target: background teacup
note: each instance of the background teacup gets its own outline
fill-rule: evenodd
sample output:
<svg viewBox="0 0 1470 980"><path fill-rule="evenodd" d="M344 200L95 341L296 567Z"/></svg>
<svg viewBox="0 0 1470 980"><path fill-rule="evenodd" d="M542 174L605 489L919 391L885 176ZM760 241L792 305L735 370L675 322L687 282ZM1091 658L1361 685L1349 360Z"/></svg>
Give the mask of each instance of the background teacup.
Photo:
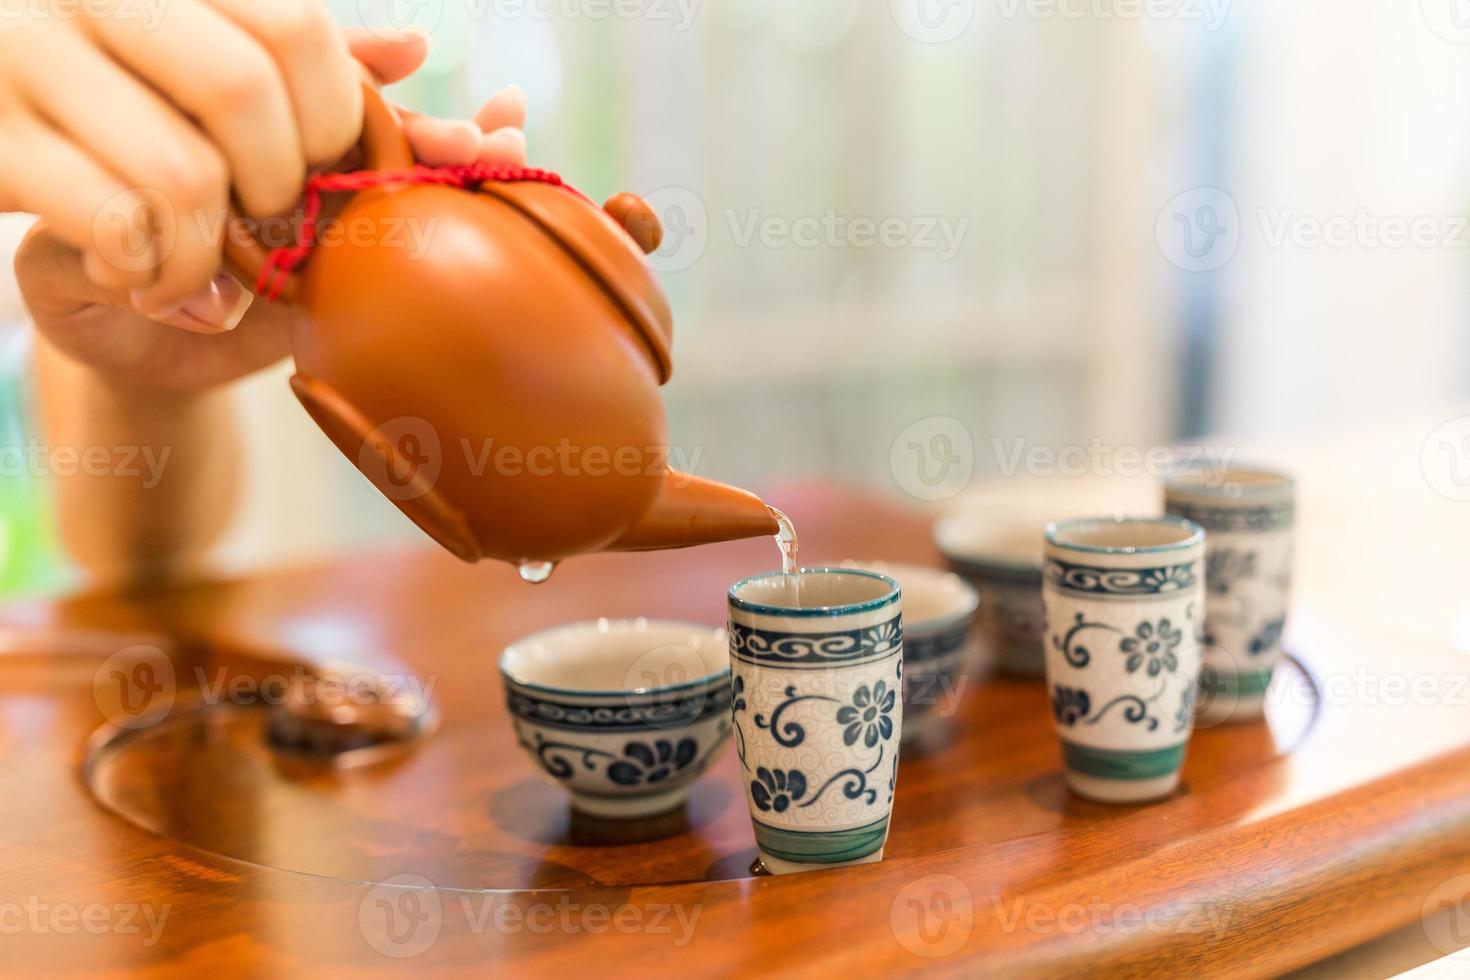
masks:
<svg viewBox="0 0 1470 980"><path fill-rule="evenodd" d="M843 562L843 567L861 568L890 576L900 585L903 620L903 740L906 744L920 738L951 715L963 694L967 678L975 666L975 620L979 599L975 590L955 574L921 566L880 562Z"/></svg>
<svg viewBox="0 0 1470 980"><path fill-rule="evenodd" d="M1042 568L1039 529L996 524L974 514L957 514L941 519L935 526L935 539L950 568L968 582L980 596L979 623L984 649L996 670L1011 675L1040 678L1046 673L1042 641L1044 618L1041 596Z"/></svg>
<svg viewBox="0 0 1470 980"><path fill-rule="evenodd" d="M1047 637L1047 672L1055 726L1062 743L1067 783L1075 793L1106 802L1135 802L1165 797L1177 787L1187 741L1192 733L1204 614L1203 581L1204 530L1178 517L1074 519L1051 525L1045 530L1045 600Z"/></svg>
<svg viewBox="0 0 1470 980"><path fill-rule="evenodd" d="M1289 476L1266 469L1233 468L1222 473L1187 473L1174 477L1166 484L1166 510L1203 526L1208 534L1206 549L1206 612L1204 661L1199 698L1199 714L1201 722L1252 721L1262 717L1267 689L1282 654L1281 640L1285 628L1290 595L1295 509L1295 483Z"/></svg>
<svg viewBox="0 0 1470 980"><path fill-rule="evenodd" d="M892 578L852 567L803 569L798 577L772 572L739 581L729 591L729 640L734 672L733 722L745 787L762 864L776 874L879 861L886 841L896 782L903 715L901 698L903 637L899 587Z"/></svg>
<svg viewBox="0 0 1470 980"><path fill-rule="evenodd" d="M500 663L510 715L520 744L547 778L570 791L575 809L599 817L640 817L666 812L683 804L689 789L730 735L731 676L724 630L667 620L602 620L558 627L517 640L504 651Z"/></svg>
<svg viewBox="0 0 1470 980"><path fill-rule="evenodd" d="M1158 483L1145 477L1039 476L1016 476L983 481L972 491L952 502L934 528L935 542L952 571L962 576L980 595L979 626L984 651L998 671L1014 676L1044 678L1044 615L1041 598L1043 530L1049 522L1092 513L1131 513L1152 515L1160 512Z"/></svg>

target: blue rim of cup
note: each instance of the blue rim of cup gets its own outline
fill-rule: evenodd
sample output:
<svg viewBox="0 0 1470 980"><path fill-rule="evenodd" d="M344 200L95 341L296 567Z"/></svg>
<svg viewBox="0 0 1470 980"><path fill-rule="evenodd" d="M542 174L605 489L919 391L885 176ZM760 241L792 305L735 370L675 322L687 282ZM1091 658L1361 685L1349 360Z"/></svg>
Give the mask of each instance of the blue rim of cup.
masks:
<svg viewBox="0 0 1470 980"><path fill-rule="evenodd" d="M744 587L755 582L787 577L783 571L765 572L739 580L730 587L728 594L729 604L738 610L763 615L790 617L835 617L873 611L897 601L901 595L899 585L892 577L862 569L823 566L798 569L797 574L827 574L859 576L884 581L890 589L883 595L860 602L831 606L797 608L762 604L740 598L737 594Z"/></svg>
<svg viewBox="0 0 1470 980"><path fill-rule="evenodd" d="M506 669L506 659L513 647L558 632L584 626L595 626L599 621L590 620L563 624L538 631L512 641L502 652L498 660L498 668L504 682L517 688L542 693L592 698L625 698L631 696L643 697L690 690L718 683L721 679L730 677L732 670L728 665L703 677L673 685L605 690L574 689L541 684L517 679ZM677 620L646 619L646 623L685 628L711 633L720 632L723 628ZM636 622L636 618L610 619L608 624Z"/></svg>
<svg viewBox="0 0 1470 980"><path fill-rule="evenodd" d="M1164 481L1166 494L1240 500L1285 497L1293 495L1296 487L1295 477L1274 468L1249 464L1230 465L1215 482L1197 478L1204 475L1204 469L1186 470ZM1239 477L1266 478L1258 482L1239 482Z"/></svg>
<svg viewBox="0 0 1470 980"><path fill-rule="evenodd" d="M1117 555L1148 554L1181 551L1202 544L1205 538L1205 530L1194 521L1170 515L1152 517L1083 517L1048 523L1044 533L1046 542L1054 547L1083 553ZM1174 527L1186 532L1188 536L1178 541L1154 545L1127 546L1069 543L1058 540L1060 535L1083 528L1125 527L1123 526L1159 526Z"/></svg>

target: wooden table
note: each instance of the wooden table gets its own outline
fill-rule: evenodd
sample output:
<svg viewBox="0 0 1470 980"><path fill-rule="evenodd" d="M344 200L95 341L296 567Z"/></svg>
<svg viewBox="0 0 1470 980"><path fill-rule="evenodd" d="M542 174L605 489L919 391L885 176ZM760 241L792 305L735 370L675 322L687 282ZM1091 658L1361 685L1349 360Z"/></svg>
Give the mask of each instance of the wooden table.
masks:
<svg viewBox="0 0 1470 980"><path fill-rule="evenodd" d="M429 549L352 557L326 566L151 591L8 606L0 721L5 854L0 866L0 968L8 970L329 971L514 969L516 975L884 975L909 972L1023 974L1166 970L1169 975L1267 975L1309 963L1416 920L1431 906L1469 893L1470 815L1470 692L1464 660L1420 640L1394 640L1309 606L1296 610L1290 645L1299 661L1267 724L1197 732L1178 796L1150 807L1110 808L1068 796L1042 684L1000 679L971 683L955 705L949 741L903 760L893 826L884 863L783 878L750 878L754 844L732 751L696 787L686 816L648 831L673 834L655 841L570 817L563 793L539 779L506 723L495 658L509 639L570 618L647 615L721 623L727 584L776 560L774 545L762 540L654 556L592 556L565 564L545 587L525 587L507 567L467 567ZM258 696L228 689L230 677L258 678L298 657L409 664L442 709L442 728L410 755L342 773L285 766L264 747ZM793 488L777 500L797 521L808 562L877 558L936 563L925 519L873 500L819 488ZM88 742L106 718L109 657L138 642L169 650L174 721ZM198 679L220 704L188 711Z"/></svg>

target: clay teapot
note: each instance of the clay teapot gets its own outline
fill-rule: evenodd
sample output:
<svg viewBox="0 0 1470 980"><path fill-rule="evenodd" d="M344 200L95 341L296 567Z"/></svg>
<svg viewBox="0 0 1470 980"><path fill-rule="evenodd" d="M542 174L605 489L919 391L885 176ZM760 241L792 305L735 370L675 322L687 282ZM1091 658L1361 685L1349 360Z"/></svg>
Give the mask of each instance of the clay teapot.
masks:
<svg viewBox="0 0 1470 980"><path fill-rule="evenodd" d="M657 249L661 233L652 209L632 195L617 195L601 210L570 188L536 180L489 181L471 189L420 183L386 184L355 192L335 218L344 234L320 238L299 270L284 282L281 299L293 306L294 393L321 429L382 493L444 547L467 562L492 557L526 565L601 550L653 550L777 533L777 524L765 504L746 491L672 471L667 464L667 429L658 388L670 378L672 326L668 303L639 252ZM362 148L369 170L398 172L415 165L397 113L368 89ZM230 235L226 260L252 283L272 261L263 245Z"/></svg>

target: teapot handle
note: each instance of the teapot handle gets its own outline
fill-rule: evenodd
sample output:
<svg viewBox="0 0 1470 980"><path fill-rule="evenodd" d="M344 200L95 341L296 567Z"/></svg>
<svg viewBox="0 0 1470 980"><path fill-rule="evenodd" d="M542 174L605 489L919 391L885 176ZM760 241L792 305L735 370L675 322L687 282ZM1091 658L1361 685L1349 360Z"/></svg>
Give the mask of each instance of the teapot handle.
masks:
<svg viewBox="0 0 1470 980"><path fill-rule="evenodd" d="M396 111L384 100L374 85L363 83L364 117L360 143L368 170L391 170L411 168L415 163L410 145ZM232 206L228 215L224 245L225 266L252 290L267 262L269 251L253 234L246 231L248 226ZM280 299L286 302L294 301L297 283L295 277L289 277L280 292Z"/></svg>

